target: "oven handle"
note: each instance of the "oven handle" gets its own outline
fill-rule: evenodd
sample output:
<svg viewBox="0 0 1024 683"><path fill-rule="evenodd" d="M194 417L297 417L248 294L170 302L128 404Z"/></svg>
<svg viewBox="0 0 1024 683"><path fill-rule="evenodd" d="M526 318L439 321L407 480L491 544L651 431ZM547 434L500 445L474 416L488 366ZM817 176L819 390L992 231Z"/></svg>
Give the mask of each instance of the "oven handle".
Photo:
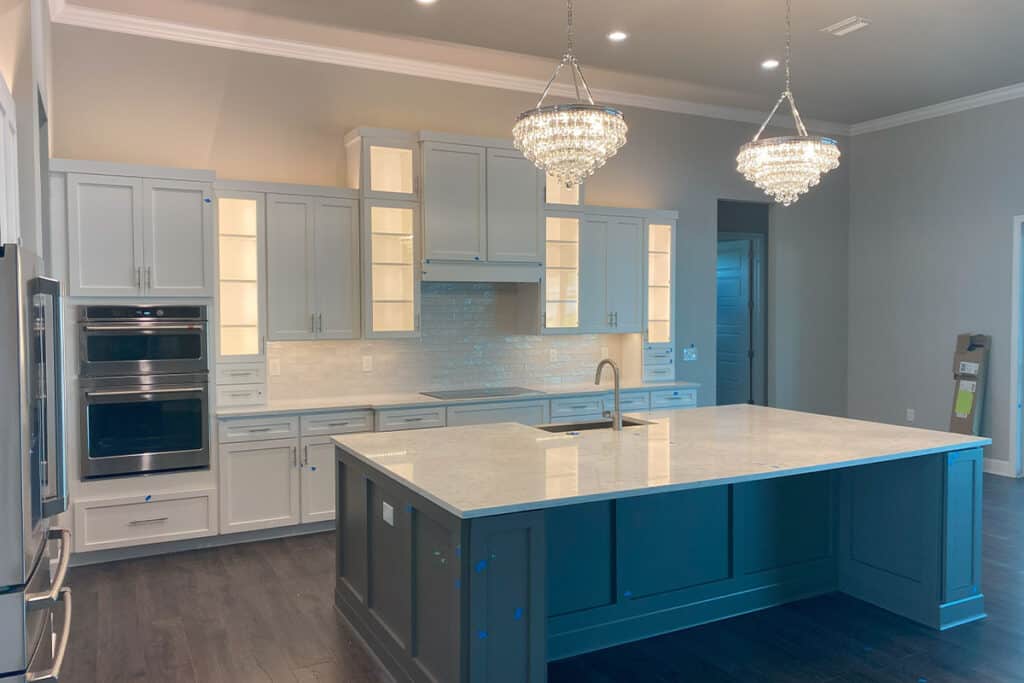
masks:
<svg viewBox="0 0 1024 683"><path fill-rule="evenodd" d="M153 394L188 393L195 393L207 390L203 387L188 387L186 388L169 388L155 389L133 390L121 390L89 391L85 392L86 397L123 396L131 396Z"/></svg>
<svg viewBox="0 0 1024 683"><path fill-rule="evenodd" d="M202 329L202 325L172 325L159 324L151 326L119 325L85 325L84 328L87 331L101 332L106 331L129 331L144 334L165 331L180 331L184 330L193 331Z"/></svg>
<svg viewBox="0 0 1024 683"><path fill-rule="evenodd" d="M63 603L64 610L63 633L54 658L52 667L48 670L36 673L30 672L25 675L25 683L54 683L59 680L70 637L72 609L71 589L66 587L61 589L58 600Z"/></svg>
<svg viewBox="0 0 1024 683"><path fill-rule="evenodd" d="M60 555L57 572L49 591L30 593L25 596L26 605L31 608L44 604L52 604L57 602L64 585L71 554L71 531L64 528L51 528L48 533L48 539L60 539Z"/></svg>

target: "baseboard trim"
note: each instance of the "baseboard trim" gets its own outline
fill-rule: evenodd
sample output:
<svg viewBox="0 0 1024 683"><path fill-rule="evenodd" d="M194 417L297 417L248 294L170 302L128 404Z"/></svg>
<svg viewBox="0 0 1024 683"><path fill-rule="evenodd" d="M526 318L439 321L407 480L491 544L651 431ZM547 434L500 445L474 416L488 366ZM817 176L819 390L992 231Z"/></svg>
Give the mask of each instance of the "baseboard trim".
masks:
<svg viewBox="0 0 1024 683"><path fill-rule="evenodd" d="M1014 463L1010 461L997 460L989 458L984 458L984 472L987 473L1010 478L1017 478L1021 475L1018 474Z"/></svg>
<svg viewBox="0 0 1024 683"><path fill-rule="evenodd" d="M69 564L74 567L161 555L254 542L334 531L337 525L334 520L309 524L205 537L172 542L134 546L73 554Z"/></svg>

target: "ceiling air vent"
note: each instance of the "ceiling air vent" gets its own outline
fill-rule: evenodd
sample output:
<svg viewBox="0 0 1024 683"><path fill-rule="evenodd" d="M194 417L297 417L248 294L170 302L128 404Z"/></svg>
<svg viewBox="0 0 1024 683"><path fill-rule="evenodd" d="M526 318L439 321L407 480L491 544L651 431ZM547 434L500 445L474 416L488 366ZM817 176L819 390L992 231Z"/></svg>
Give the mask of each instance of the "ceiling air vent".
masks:
<svg viewBox="0 0 1024 683"><path fill-rule="evenodd" d="M862 29L870 25L870 20L859 16L852 16L821 29L822 32L828 33L836 37L842 37Z"/></svg>

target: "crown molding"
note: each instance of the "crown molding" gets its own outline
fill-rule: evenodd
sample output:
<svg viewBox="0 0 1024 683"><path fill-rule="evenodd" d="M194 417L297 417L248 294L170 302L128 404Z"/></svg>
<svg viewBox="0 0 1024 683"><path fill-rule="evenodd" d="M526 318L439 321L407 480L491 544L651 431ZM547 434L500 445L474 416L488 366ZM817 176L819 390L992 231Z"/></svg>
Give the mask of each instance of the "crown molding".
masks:
<svg viewBox="0 0 1024 683"><path fill-rule="evenodd" d="M901 126L1017 99L1024 98L1024 83L1017 84L964 97L852 125L849 132L853 136L876 132Z"/></svg>
<svg viewBox="0 0 1024 683"><path fill-rule="evenodd" d="M423 60L214 29L71 4L64 0L49 0L52 21L62 24L185 43L391 73L522 92L539 93L544 89L547 81L434 61ZM593 95L605 103L760 125L768 112L737 107L713 105L680 99L613 90L594 89ZM850 126L825 121L807 120L808 127L820 132L833 135L848 135ZM562 97L574 97L575 91L569 84L555 84L551 89L552 94Z"/></svg>

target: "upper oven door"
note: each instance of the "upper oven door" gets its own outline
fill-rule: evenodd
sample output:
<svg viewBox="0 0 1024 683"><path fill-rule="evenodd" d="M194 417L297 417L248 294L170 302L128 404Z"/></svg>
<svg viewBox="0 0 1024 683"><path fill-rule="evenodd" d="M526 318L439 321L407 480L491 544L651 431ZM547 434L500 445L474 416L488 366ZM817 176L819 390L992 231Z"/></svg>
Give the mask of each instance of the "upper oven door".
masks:
<svg viewBox="0 0 1024 683"><path fill-rule="evenodd" d="M188 323L169 323L154 321L140 321L131 323L117 322L110 323L84 322L79 324L80 376L87 377L129 376L151 374L178 374L207 372L208 368L206 322Z"/></svg>

